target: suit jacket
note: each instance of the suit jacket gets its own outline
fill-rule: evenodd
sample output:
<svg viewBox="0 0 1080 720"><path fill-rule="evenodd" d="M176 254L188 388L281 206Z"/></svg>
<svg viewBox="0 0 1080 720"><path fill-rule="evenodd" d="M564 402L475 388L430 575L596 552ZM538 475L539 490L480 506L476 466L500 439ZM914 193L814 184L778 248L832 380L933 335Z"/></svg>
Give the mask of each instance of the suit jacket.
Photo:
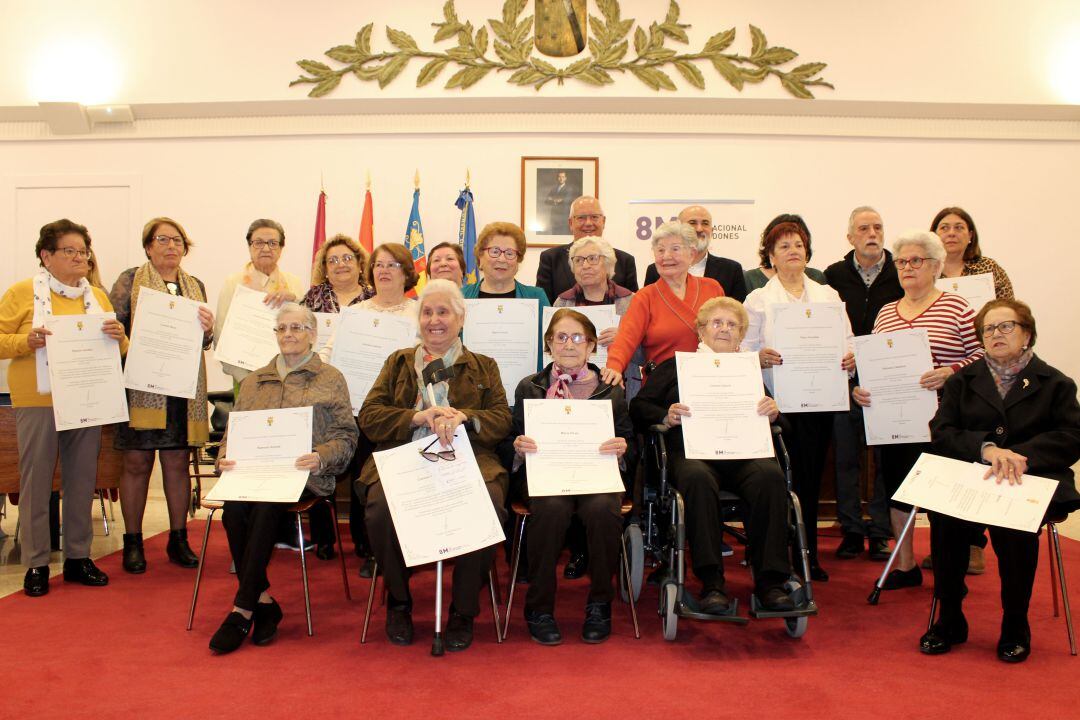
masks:
<svg viewBox="0 0 1080 720"><path fill-rule="evenodd" d="M1080 507L1080 496L1077 492L1071 467L1080 457L1080 405L1075 382L1035 356L1021 373L1004 399L1000 395L984 358L965 367L945 382L939 408L931 423L932 446L935 453L966 461L982 461L982 444L988 442L1027 456L1029 474L1059 480L1052 504L1063 510L1071 511Z"/></svg>
<svg viewBox="0 0 1080 720"><path fill-rule="evenodd" d="M541 254L537 273L536 286L543 289L552 305L559 295L572 287L576 282L569 263L569 243L544 250ZM615 273L612 280L617 284L635 293L639 288L636 271L636 261L631 254L616 248L616 262Z"/></svg>
<svg viewBox="0 0 1080 720"><path fill-rule="evenodd" d="M716 280L724 290L724 294L737 300L743 302L747 294L744 272L740 263L734 260L709 254L706 261L704 276ZM659 276L654 263L648 266L644 282L646 286L657 281Z"/></svg>

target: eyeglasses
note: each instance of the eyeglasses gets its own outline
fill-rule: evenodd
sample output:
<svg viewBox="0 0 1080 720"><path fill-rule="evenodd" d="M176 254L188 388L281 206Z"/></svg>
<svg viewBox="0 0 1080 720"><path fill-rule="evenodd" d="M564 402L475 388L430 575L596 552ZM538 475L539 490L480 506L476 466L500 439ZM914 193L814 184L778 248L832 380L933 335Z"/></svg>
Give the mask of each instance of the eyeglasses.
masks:
<svg viewBox="0 0 1080 720"><path fill-rule="evenodd" d="M898 269L903 269L909 266L913 269L920 269L928 258L921 257L915 256L917 257L905 258L898 258L893 261Z"/></svg>
<svg viewBox="0 0 1080 720"><path fill-rule="evenodd" d="M259 250L269 248L273 250L281 247L283 243L278 240L266 240L258 239L260 240L248 241L249 246L253 247Z"/></svg>
<svg viewBox="0 0 1080 720"><path fill-rule="evenodd" d="M736 321L718 319L714 319L707 324L706 326L714 330L734 330L740 327L740 323Z"/></svg>
<svg viewBox="0 0 1080 720"><path fill-rule="evenodd" d="M158 235L151 238L159 247L167 247L171 245L179 247L185 245L185 241L182 237L176 236Z"/></svg>
<svg viewBox="0 0 1080 720"><path fill-rule="evenodd" d="M594 223L596 223L605 218L605 216L600 214L581 214L579 215L575 215L571 218L578 222L584 222L588 221Z"/></svg>
<svg viewBox="0 0 1080 720"><path fill-rule="evenodd" d="M305 331L310 331L312 328L308 325L297 323L291 323L287 325L283 324L275 326L274 331L277 335L282 335L289 331L295 334Z"/></svg>
<svg viewBox="0 0 1080 720"><path fill-rule="evenodd" d="M517 249L509 248L489 247L484 249L484 251L491 259L497 259L501 256L505 256L506 260L513 261L519 256Z"/></svg>
<svg viewBox="0 0 1080 720"><path fill-rule="evenodd" d="M985 325L982 329L984 336L988 337L993 335L995 331L1000 330L1002 334L1008 335L1012 333L1017 326L1022 327L1026 329L1026 325L1017 321L1005 321L1000 323Z"/></svg>
<svg viewBox="0 0 1080 720"><path fill-rule="evenodd" d="M383 262L381 261L373 264L374 269L379 270L386 270L399 269L402 267L402 263L394 261Z"/></svg>
<svg viewBox="0 0 1080 720"><path fill-rule="evenodd" d="M58 248L53 254L62 254L69 259L75 258L86 259L89 257L89 250L80 250L70 247L66 247L64 248Z"/></svg>
<svg viewBox="0 0 1080 720"><path fill-rule="evenodd" d="M571 258L574 265L578 266L585 265L594 266L599 265L604 256L597 254L592 254L588 255L578 255Z"/></svg>
<svg viewBox="0 0 1080 720"><path fill-rule="evenodd" d="M356 259L355 255L351 254L343 254L341 255L328 257L325 262L329 265L338 265L340 264L351 265L355 263Z"/></svg>
<svg viewBox="0 0 1080 720"><path fill-rule="evenodd" d="M423 449L419 451L420 455L425 459L433 463L439 460L452 461L456 460L456 454L452 446L449 450L431 451L429 449L441 440L437 435L434 440Z"/></svg>
<svg viewBox="0 0 1080 720"><path fill-rule="evenodd" d="M937 228L938 234L948 232L951 230L960 233L968 231L968 227L965 223L959 222L951 225L947 223L938 224Z"/></svg>
<svg viewBox="0 0 1080 720"><path fill-rule="evenodd" d="M568 334L564 332L556 333L552 338L553 344L560 345L564 345L569 341L576 345L579 345L586 342L588 339L584 334L578 333Z"/></svg>

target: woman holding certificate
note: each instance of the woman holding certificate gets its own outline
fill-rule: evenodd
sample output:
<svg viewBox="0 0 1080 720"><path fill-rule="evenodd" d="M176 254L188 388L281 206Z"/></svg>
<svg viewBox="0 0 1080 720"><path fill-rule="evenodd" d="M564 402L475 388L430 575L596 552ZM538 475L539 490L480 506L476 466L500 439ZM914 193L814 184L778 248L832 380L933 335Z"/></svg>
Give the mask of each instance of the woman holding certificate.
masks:
<svg viewBox="0 0 1080 720"><path fill-rule="evenodd" d="M356 448L357 431L345 378L337 369L323 362L313 350L316 334L315 317L311 311L294 303L285 303L278 312L275 329L279 354L266 366L250 374L242 383L234 412L312 407L312 451L296 458L295 469L310 472L302 497L327 496L334 492L337 474L345 469ZM209 642L210 649L219 654L229 653L239 648L249 633L255 645L265 645L273 639L283 616L282 608L270 594L266 571L287 505L283 503L225 501L222 518L239 583L232 610ZM224 473L237 466L236 461L228 459L226 437L219 452L218 467Z"/></svg>
<svg viewBox="0 0 1080 720"><path fill-rule="evenodd" d="M1073 512L1080 504L1071 466L1080 460L1080 410L1075 382L1033 354L1037 325L1029 307L1020 301L999 299L987 303L975 318L974 329L985 350L985 357L960 369L945 386L939 409L931 424L933 452L953 458L987 464L986 480L1017 485L1024 473L1058 481L1047 517ZM931 546L936 594L941 608L937 621L921 639L920 650L927 654L941 654L968 638L968 624L962 612L970 538L985 528L950 516L931 513ZM996 652L1000 661L1020 663L1030 655L1031 638L1027 615L1038 559L1039 534L994 526L988 528L998 560L1003 613Z"/></svg>
<svg viewBox="0 0 1080 720"><path fill-rule="evenodd" d="M314 312L337 313L343 308L356 304L372 296L374 292L363 282L367 261L367 254L359 244L345 234L338 234L325 243L316 254L312 269L312 285L300 303Z"/></svg>
<svg viewBox="0 0 1080 720"><path fill-rule="evenodd" d="M623 492L536 496L528 490L525 468L520 467L523 491L530 495L527 547L529 587L525 605L525 615L532 638L542 645L560 645L562 636L554 617L556 586L556 566L572 516L576 513L585 527L590 560L591 586L586 605L582 639L589 644L607 640L611 629L611 603L614 596L612 578L618 567L621 535L623 526L620 509ZM516 388L512 433L516 467L538 449L537 441L526 435L526 400L595 400L611 403L615 435L597 446L598 453L623 458L623 487L631 485L634 466L633 452L626 456L635 439L621 388L600 380L599 369L587 361L598 343L597 332L591 321L579 312L566 308L556 311L544 336L545 345L553 360L544 370L521 381Z"/></svg>
<svg viewBox="0 0 1080 720"><path fill-rule="evenodd" d="M934 233L922 231L907 231L893 243L893 258L905 296L883 306L876 318L873 333L884 333L899 330L923 328L927 331L933 368L924 373L918 381L922 388L940 392L947 379L962 368L980 359L983 354L973 324L974 314L966 301L960 296L938 290L935 285L946 260L946 249ZM883 473L887 494L892 497L921 453L930 450L927 442L881 445ZM897 551L894 567L880 588L888 590L922 585L922 573L915 560L913 548L913 535L909 533ZM891 502L890 517L894 536L900 538L911 509L909 505ZM872 403L871 392L857 386L851 396L864 408Z"/></svg>
<svg viewBox="0 0 1080 720"><path fill-rule="evenodd" d="M808 234L795 222L778 223L765 237L764 248L776 273L764 286L751 292L744 302L749 315L749 328L742 346L742 350L758 352L766 384L774 388L773 368L785 362L782 354L775 349L779 340L774 331L775 315L779 307L790 304L827 303L841 303L840 297L833 288L807 279L806 266L812 252ZM794 489L799 498L805 523L812 581L828 581L828 573L819 565L817 547L817 518L822 474L833 425L832 412L790 412L785 415L793 430L787 440L792 467ZM853 336L846 313L841 309L845 346L840 366L849 373L854 369ZM846 398L847 386L845 381L841 396Z"/></svg>
<svg viewBox="0 0 1080 720"><path fill-rule="evenodd" d="M124 468L120 486L120 497L126 532L123 536L123 569L137 575L146 571L147 565L143 549L142 525L150 479L156 456L160 460L163 484L168 510L170 530L166 551L170 561L186 568L195 568L199 561L187 542L186 516L191 490L188 469L191 448L203 445L209 438L205 363L200 354L197 384L194 397L186 398L133 389L127 389L130 421L117 426L115 448L123 452ZM123 271L115 283L109 296L118 318L131 336L137 307L144 290L149 288L164 297L184 298L200 303L206 303L205 287L201 281L182 270L181 263L193 245L181 224L167 217L157 217L144 224L141 240L148 261L141 266ZM202 349L211 345L214 320L209 308L199 305L197 319L202 331ZM155 325L158 319L148 316Z"/></svg>
<svg viewBox="0 0 1080 720"><path fill-rule="evenodd" d="M387 360L360 410L358 421L362 431L381 451L432 435L436 462L452 448L453 436L459 426L464 426L499 521L505 520L504 502L509 478L496 452L496 446L510 432L511 418L497 364L491 358L471 352L463 346L459 336L465 321L465 306L460 289L449 280L433 279L425 284L419 300L420 344L394 352ZM413 640L412 605L406 566L375 461L368 459L358 481L367 488L366 521L373 550L388 591L386 633L392 644L409 645ZM494 557L494 546L455 557L451 611L445 634L446 645L452 652L466 649L472 643L474 618L479 614L479 594Z"/></svg>
<svg viewBox="0 0 1080 720"><path fill-rule="evenodd" d="M92 536L91 508L96 479L96 469L100 443L100 426L56 431L48 367L46 320L53 316L109 313L113 309L105 292L90 285L86 279L91 239L86 228L65 218L42 226L34 253L41 266L37 275L12 285L0 300L0 359L10 359L8 382L15 413L20 475L21 559L26 569L23 592L32 597L45 595L49 589L49 557L50 549L49 506L54 473L59 455L63 496L64 558L63 579L91 586L105 586L109 578L89 559ZM126 353L128 343L122 324L110 318L100 325L105 335L120 342L120 353Z"/></svg>
<svg viewBox="0 0 1080 720"><path fill-rule="evenodd" d="M982 255L977 232L973 219L969 213L958 207L947 207L938 212L931 224L930 231L936 233L943 243L946 251L946 257L941 277L948 278L984 274L992 274L996 299L1012 299L1014 295L1010 279L1003 268L992 259ZM981 308L972 308L975 312Z"/></svg>

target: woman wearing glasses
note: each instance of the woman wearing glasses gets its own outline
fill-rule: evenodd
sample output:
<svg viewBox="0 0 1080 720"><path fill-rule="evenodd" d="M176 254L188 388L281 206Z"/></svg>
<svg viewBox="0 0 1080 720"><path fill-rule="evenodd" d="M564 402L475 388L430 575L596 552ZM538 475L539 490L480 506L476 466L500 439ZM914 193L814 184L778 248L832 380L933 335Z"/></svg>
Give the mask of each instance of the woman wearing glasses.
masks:
<svg viewBox="0 0 1080 720"><path fill-rule="evenodd" d="M1076 383L1032 353L1037 334L1034 318L1028 305L1015 300L997 299L986 304L975 318L974 329L985 351L984 358L963 368L945 386L939 409L931 424L933 451L959 460L987 463L986 482L997 481L1001 490L1018 483L1024 473L1059 481L1046 516L1059 516L1080 507L1071 466L1080 459L1080 412ZM941 654L968 638L968 625L961 608L967 590L963 581L969 558L968 545L973 534L981 534L985 527L931 512L931 546L936 594L941 608L937 621L919 641L922 653ZM998 559L1003 613L996 650L999 660L1011 663L1023 662L1030 653L1031 640L1027 614L1038 558L1039 534L992 526L988 529Z"/></svg>
<svg viewBox="0 0 1080 720"><path fill-rule="evenodd" d="M358 419L361 430L381 451L432 435L425 457L436 462L451 459L453 434L460 425L465 427L477 462L500 522L504 519L508 475L495 450L511 429L511 417L497 364L491 358L471 352L463 346L459 336L465 321L465 303L460 289L450 280L434 279L425 284L419 300L419 345L395 351L386 361L360 411ZM370 459L364 465L359 481L367 490L366 521L373 551L388 592L385 632L392 644L409 645L413 640L412 605L407 571L375 462ZM479 612L479 594L496 552L494 546L454 558L451 612L444 636L449 651L465 650L473 640L473 620ZM440 378L434 382L430 373L440 368Z"/></svg>
<svg viewBox="0 0 1080 720"><path fill-rule="evenodd" d="M170 531L166 552L170 561L186 568L196 568L199 559L191 550L187 538L186 515L191 492L188 468L191 447L201 447L209 438L205 362L201 357L196 397L189 399L127 389L130 420L117 426L114 446L123 453L123 473L120 485L120 497L126 532L123 537L123 569L136 575L145 572L147 565L143 549L142 525L151 473L157 456L161 465L163 486L168 509ZM203 282L182 270L181 263L193 245L181 224L167 217L157 217L146 223L142 233L142 243L147 260L142 266L124 271L115 282L109 297L118 318L130 337L136 308L142 290L147 289L205 303L206 295ZM207 307L199 306L199 320L204 333L203 348L208 349L212 341L213 315Z"/></svg>
<svg viewBox="0 0 1080 720"><path fill-rule="evenodd" d="M338 234L325 243L316 254L312 270L312 285L300 303L314 312L337 313L343 308L359 303L373 295L374 291L364 283L367 258L367 254L359 244L347 235Z"/></svg>
<svg viewBox="0 0 1080 720"><path fill-rule="evenodd" d="M296 458L295 468L311 472L302 497L327 496L334 492L337 475L345 469L356 447L357 433L345 378L337 369L323 362L312 350L316 339L315 318L310 309L288 302L277 313L275 329L279 352L266 366L253 372L242 383L234 411L266 410L309 406L313 408L312 451ZM255 645L265 645L273 639L283 616L282 608L270 594L266 571L287 505L279 503L227 501L222 516L239 585L231 611L208 644L213 652L223 654L237 650L250 633ZM238 464L227 457L227 436L222 444L217 464L220 471L227 472Z"/></svg>
<svg viewBox="0 0 1080 720"><path fill-rule="evenodd" d="M44 324L51 315L74 315L109 312L113 309L105 292L90 285L86 279L91 239L86 228L65 218L42 226L34 253L41 267L36 275L12 285L0 300L0 359L11 359L7 377L15 414L20 476L21 560L26 569L23 592L35 598L49 592L49 555L50 551L49 506L54 473L59 455L63 495L64 559L64 580L91 586L105 586L109 579L89 558L93 535L91 512L101 431L100 426L56 432L48 379L46 345L50 332ZM120 343L121 354L126 353L128 343L122 323L111 319L101 325L102 332Z"/></svg>
<svg viewBox="0 0 1080 720"><path fill-rule="evenodd" d="M935 283L944 266L946 251L940 239L930 231L908 231L900 236L893 244L893 258L904 293L902 298L882 306L872 332L882 333L905 329L924 328L928 334L933 368L922 375L920 385L927 390L940 391L950 376L981 358L983 354L973 324L975 314L962 296L937 290ZM931 451L928 443L908 443L881 446L881 455L887 495L892 497L921 453ZM889 590L922 585L922 573L913 555L913 534L909 533L896 552L894 568L885 579L882 589ZM894 537L899 538L911 510L909 505L891 501L890 516ZM851 395L860 406L869 407L872 401L870 392L857 386Z"/></svg>

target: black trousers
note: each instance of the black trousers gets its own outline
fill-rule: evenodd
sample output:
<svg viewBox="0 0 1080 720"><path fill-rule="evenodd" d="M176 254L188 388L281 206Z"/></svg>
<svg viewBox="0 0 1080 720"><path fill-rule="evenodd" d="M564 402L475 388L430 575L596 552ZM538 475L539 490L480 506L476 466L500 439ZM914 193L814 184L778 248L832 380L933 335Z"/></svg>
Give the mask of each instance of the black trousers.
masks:
<svg viewBox="0 0 1080 720"><path fill-rule="evenodd" d="M339 482L344 480L350 488L349 519L349 528L355 551L358 556L365 557L368 553L369 544L364 519L364 498L358 493L356 480L364 463L372 453L373 445L360 430L357 449L347 468L338 478ZM313 507L309 515L312 541L319 545L333 544L336 538L329 507L322 504Z"/></svg>
<svg viewBox="0 0 1080 720"><path fill-rule="evenodd" d="M261 593L269 589L267 569L282 524L292 518L295 536L295 514L285 512L288 504L274 503L226 501L222 513L222 521L227 535L230 551L236 569L239 586L233 605L248 610L253 610Z"/></svg>
<svg viewBox="0 0 1080 720"><path fill-rule="evenodd" d="M880 448L885 488L887 497L891 498L902 483L919 457L924 452L933 452L929 443L903 443L905 444L884 445ZM894 501L889 499L889 507L907 512L911 510L911 505Z"/></svg>
<svg viewBox="0 0 1080 720"><path fill-rule="evenodd" d="M396 532L381 482L376 482L368 487L365 517L372 550L393 604L411 607L412 602L409 590L409 572L405 564ZM494 558L496 549L495 545L453 558L452 606L455 611L469 617L476 617L480 612L479 595ZM505 521L506 513L504 505L505 491L498 482L487 482L486 486L501 524Z"/></svg>
<svg viewBox="0 0 1080 720"><path fill-rule="evenodd" d="M736 494L749 506L749 514L745 519L749 543L749 558L759 589L781 583L790 575L788 543L788 520L789 500L784 475L776 461L767 459L706 461L673 456L671 477L673 483L682 495L685 503L688 542L695 575L705 583L723 579L720 489Z"/></svg>
<svg viewBox="0 0 1080 720"><path fill-rule="evenodd" d="M817 524L822 475L833 428L834 413L792 413L784 415L792 427L792 432L783 434L792 466L792 480L793 488L799 500L805 525L810 563L817 564Z"/></svg>
<svg viewBox="0 0 1080 720"><path fill-rule="evenodd" d="M973 523L937 513L930 513L931 535L931 550L935 585L934 594L941 601L943 613L958 612L967 590L965 580L970 554L971 538L987 528L998 562L1004 623L1026 626L1026 619L1038 562L1039 534Z"/></svg>
<svg viewBox="0 0 1080 720"><path fill-rule="evenodd" d="M529 501L530 515L526 527L529 582L524 611L553 614L556 591L556 567L572 517L576 514L584 527L590 562L589 570L591 582L588 602L611 602L614 597L612 578L618 567L622 532L621 493L607 493L570 496L548 496L533 498Z"/></svg>

